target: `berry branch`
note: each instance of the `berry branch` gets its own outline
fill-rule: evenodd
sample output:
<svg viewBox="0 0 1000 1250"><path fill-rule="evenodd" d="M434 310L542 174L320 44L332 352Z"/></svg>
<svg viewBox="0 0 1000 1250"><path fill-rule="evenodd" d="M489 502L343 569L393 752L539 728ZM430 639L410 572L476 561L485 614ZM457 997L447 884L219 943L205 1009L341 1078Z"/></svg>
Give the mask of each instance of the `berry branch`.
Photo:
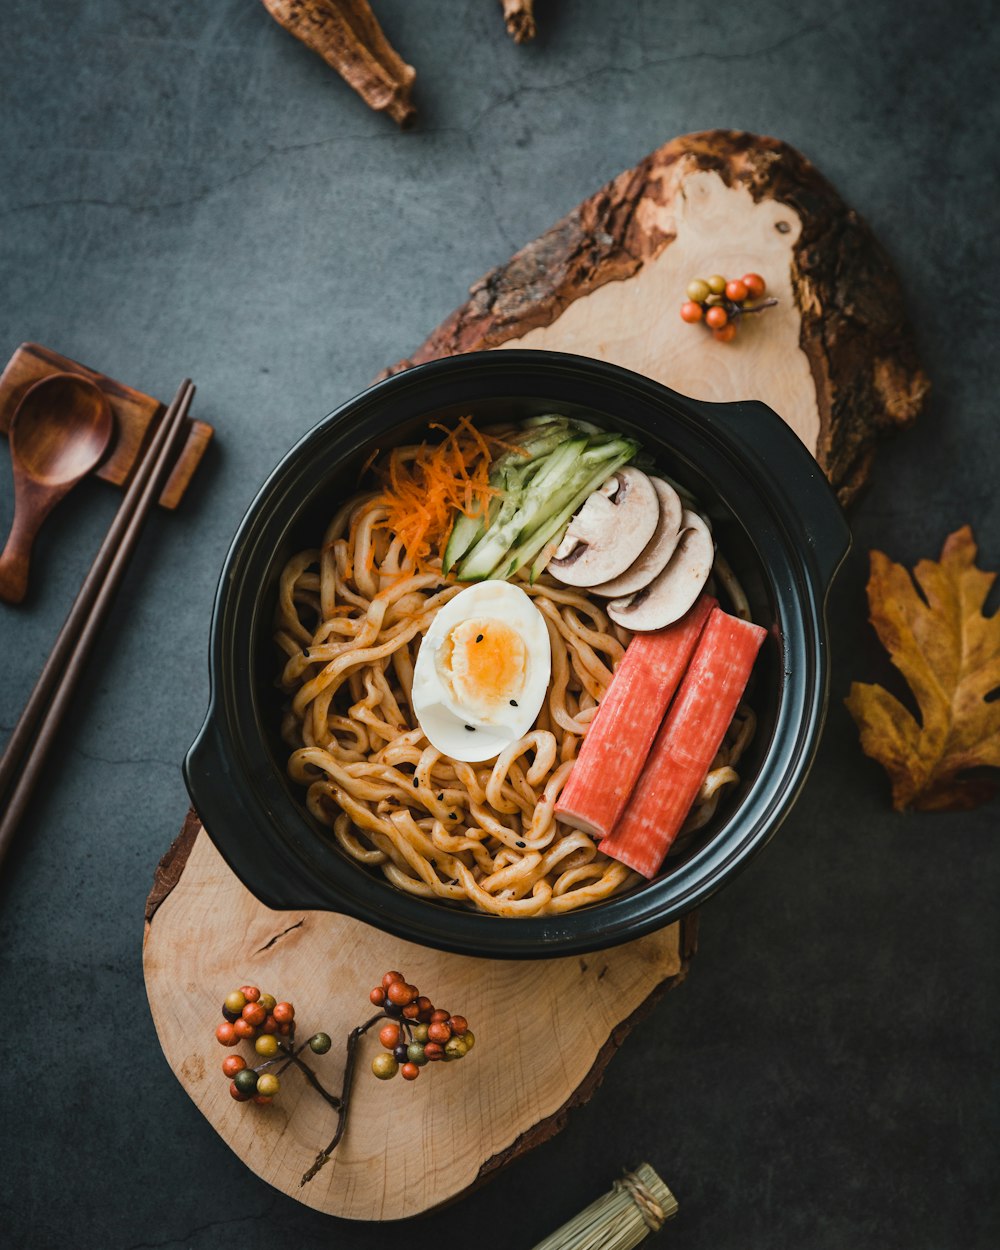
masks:
<svg viewBox="0 0 1000 1250"><path fill-rule="evenodd" d="M348 1033L344 1073L339 1096L327 1090L301 1054L307 1049L320 1056L332 1050L330 1035L318 1032L296 1047L294 1008L290 1002L279 1002L255 986L245 985L227 995L223 1005L223 1022L215 1029L218 1042L230 1048L243 1040L251 1041L262 1062L251 1068L240 1055L229 1055L222 1063L223 1073L231 1079L230 1092L235 1101L269 1105L280 1088L280 1078L291 1067L295 1066L338 1115L334 1136L303 1176L299 1186L306 1185L326 1163L345 1134L360 1038L381 1021L385 1021L378 1035L384 1051L374 1057L371 1067L375 1076L385 1081L400 1073L407 1082L415 1080L426 1063L461 1059L476 1042L465 1018L437 1008L396 970L384 974L381 984L370 991L369 1000L381 1010ZM280 1063L276 1074L267 1070Z"/></svg>
<svg viewBox="0 0 1000 1250"><path fill-rule="evenodd" d="M778 304L775 298L762 299L766 290L765 278L755 273L747 273L740 279L727 280L722 274L715 274L707 279L696 279L689 284L686 291L688 298L679 311L684 322L695 324L703 320L715 339L721 342L730 342L735 337L740 317L762 311ZM762 301L753 304L748 301Z"/></svg>

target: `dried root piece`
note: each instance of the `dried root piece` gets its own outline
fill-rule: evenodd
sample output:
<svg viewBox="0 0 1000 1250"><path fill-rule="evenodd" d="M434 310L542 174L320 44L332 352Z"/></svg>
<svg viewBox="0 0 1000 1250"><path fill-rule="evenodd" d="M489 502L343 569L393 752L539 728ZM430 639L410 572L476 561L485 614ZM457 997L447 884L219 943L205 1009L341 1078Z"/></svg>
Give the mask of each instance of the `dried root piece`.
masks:
<svg viewBox="0 0 1000 1250"><path fill-rule="evenodd" d="M507 31L517 44L534 38L536 31L536 25L533 10L535 0L500 0L503 10Z"/></svg>
<svg viewBox="0 0 1000 1250"><path fill-rule="evenodd" d="M261 0L265 7L276 21L334 68L373 110L385 112L403 128L412 123L416 111L409 98L416 75L414 68L403 61L388 42L367 0Z"/></svg>

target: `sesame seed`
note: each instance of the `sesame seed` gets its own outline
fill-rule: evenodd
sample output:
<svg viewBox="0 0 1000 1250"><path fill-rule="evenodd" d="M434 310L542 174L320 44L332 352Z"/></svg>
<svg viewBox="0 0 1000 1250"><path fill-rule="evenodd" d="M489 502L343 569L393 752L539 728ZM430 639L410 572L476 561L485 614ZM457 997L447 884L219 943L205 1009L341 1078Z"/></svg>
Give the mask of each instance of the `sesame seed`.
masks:
<svg viewBox="0 0 1000 1250"><path fill-rule="evenodd" d="M510 699L509 701L511 706L516 707L518 707L518 702L514 699Z"/></svg>
<svg viewBox="0 0 1000 1250"><path fill-rule="evenodd" d="M413 779L413 784L414 788L419 788L420 784L419 778L415 775Z"/></svg>
<svg viewBox="0 0 1000 1250"><path fill-rule="evenodd" d="M478 643L482 642L484 638L484 634L479 634L476 638L476 642Z"/></svg>
<svg viewBox="0 0 1000 1250"><path fill-rule="evenodd" d="M470 725L466 724L465 729L470 732L475 732L475 727L474 727Z"/></svg>
<svg viewBox="0 0 1000 1250"><path fill-rule="evenodd" d="M526 844L524 841L517 841L516 844L517 847L522 849L525 848Z"/></svg>

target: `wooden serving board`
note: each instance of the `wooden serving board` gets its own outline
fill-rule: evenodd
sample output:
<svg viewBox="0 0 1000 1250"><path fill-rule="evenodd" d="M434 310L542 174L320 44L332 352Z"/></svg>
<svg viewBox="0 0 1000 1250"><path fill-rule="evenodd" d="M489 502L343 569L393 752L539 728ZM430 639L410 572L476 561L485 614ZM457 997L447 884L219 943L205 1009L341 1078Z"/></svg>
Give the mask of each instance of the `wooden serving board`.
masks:
<svg viewBox="0 0 1000 1250"><path fill-rule="evenodd" d="M408 945L355 921L324 913L272 913L237 882L192 814L160 866L147 909L143 957L148 995L164 1054L181 1083L221 1136L261 1178L310 1205L341 1217L372 1220L408 1217L447 1201L559 1130L570 1108L588 1100L637 1016L684 975L695 944L694 919L605 954L532 964L474 960ZM864 482L878 437L915 419L929 385L918 364L899 287L888 260L869 231L802 155L774 140L733 132L711 132L676 139L618 178L472 288L470 299L398 368L446 354L507 345L564 350L614 361L697 397L719 400L764 399L793 426L847 501ZM224 992L248 981L294 1001L303 1028L342 1037L366 1016L368 990L389 967L398 968L437 1002L468 1017L478 1038L475 1051L460 1063L428 1068L414 1084L378 1082L359 1064L348 1132L330 1164L303 1189L298 1178L332 1134L330 1108L296 1076L286 1076L279 1099L267 1109L233 1103L219 1065L225 1053L212 1036ZM733 277L760 272L781 303L742 327L734 343L718 344L702 326L684 324L677 315L688 281L717 272ZM315 1062L338 1088L342 1047Z"/></svg>

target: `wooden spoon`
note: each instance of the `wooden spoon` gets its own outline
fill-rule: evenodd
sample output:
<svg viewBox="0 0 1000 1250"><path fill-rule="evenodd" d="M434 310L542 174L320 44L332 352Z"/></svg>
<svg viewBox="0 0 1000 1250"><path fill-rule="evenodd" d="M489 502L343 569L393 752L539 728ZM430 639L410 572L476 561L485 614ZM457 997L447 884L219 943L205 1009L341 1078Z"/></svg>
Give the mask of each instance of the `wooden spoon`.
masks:
<svg viewBox="0 0 1000 1250"><path fill-rule="evenodd" d="M10 422L9 437L14 480L15 510L11 531L0 561L0 598L9 603L20 603L27 590L30 553L36 535L50 511L104 456L115 426L107 396L93 382L79 375L59 372L37 381L23 396Z"/></svg>

